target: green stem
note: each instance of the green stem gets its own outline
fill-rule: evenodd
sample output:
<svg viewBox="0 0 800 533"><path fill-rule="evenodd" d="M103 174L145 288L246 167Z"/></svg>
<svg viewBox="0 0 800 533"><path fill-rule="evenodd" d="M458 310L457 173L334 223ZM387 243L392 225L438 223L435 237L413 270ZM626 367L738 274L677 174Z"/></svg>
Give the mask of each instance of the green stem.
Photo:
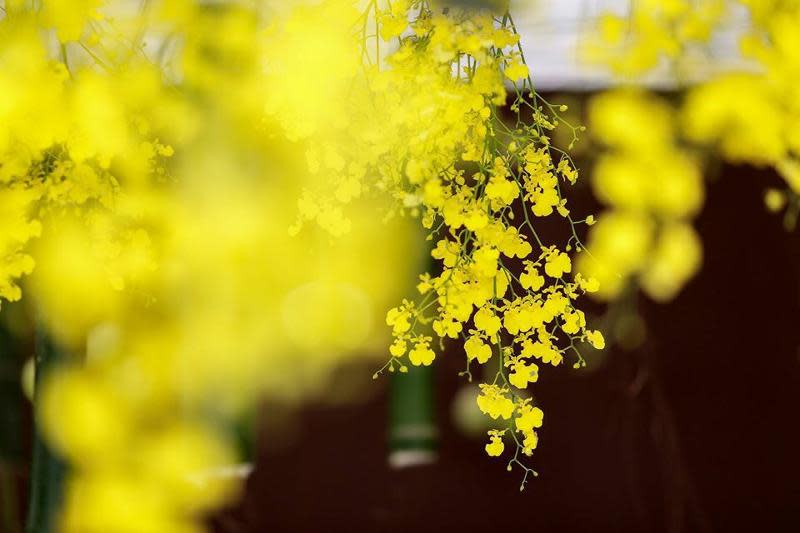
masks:
<svg viewBox="0 0 800 533"><path fill-rule="evenodd" d="M30 496L26 529L26 533L51 533L55 531L56 516L62 499L66 469L66 465L62 458L55 455L45 442L39 426L35 423L33 452L30 481ZM42 380L66 359L66 354L55 345L40 326L37 330L35 355L36 383L34 398L34 406L38 404Z"/></svg>

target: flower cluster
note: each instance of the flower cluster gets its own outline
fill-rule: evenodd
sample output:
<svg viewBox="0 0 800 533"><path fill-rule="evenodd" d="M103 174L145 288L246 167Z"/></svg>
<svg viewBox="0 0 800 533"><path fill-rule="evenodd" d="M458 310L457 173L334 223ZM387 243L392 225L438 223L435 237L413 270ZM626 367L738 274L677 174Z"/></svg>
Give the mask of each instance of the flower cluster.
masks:
<svg viewBox="0 0 800 533"><path fill-rule="evenodd" d="M629 4L630 10L623 14L608 12L599 17L596 31L585 39L583 53L587 61L605 65L618 75L635 77L669 63L673 63L693 54L708 43L717 25L723 21L726 14L726 0L635 0Z"/></svg>
<svg viewBox="0 0 800 533"><path fill-rule="evenodd" d="M399 49L388 58L386 71L377 76L383 87L408 86L406 77L436 73L429 81L438 89L406 100L402 107L392 103L382 108L399 111L396 119L390 114L392 126L418 133L399 146L383 152L379 169L383 183L411 214L419 217L435 245L431 253L440 269L421 275L416 301L405 300L387 313L386 322L392 331L391 358L382 369L407 371L407 365L431 365L435 358L434 337L441 348L446 339L456 340L463 346L467 366L464 374L471 378L473 361L487 372L477 403L481 411L506 425L506 430L491 430L487 453L496 457L504 451L503 436L507 434L517 445L510 463L523 467L526 479L532 471L518 460L520 454L531 455L538 441L535 429L541 426L541 411L524 392L537 381L540 363L556 366L569 358L577 368L585 363L579 349L583 342L602 349L604 342L602 333L588 328L584 312L576 306L580 295L598 290L598 281L575 272L568 251L584 251L575 228L586 220L573 221L562 188L575 183L579 175L568 153L551 144L549 132L559 126L571 128L574 138L580 128L564 122L559 109L542 99L534 90L510 15L452 10L446 15L436 15L422 2L410 4L418 11L398 12L396 6L378 17L392 24L380 34L386 39L400 36ZM551 216L561 217L570 234L562 248L545 243L537 231L538 219ZM510 123L500 116L504 102L503 79L514 87L516 95L509 106L514 117ZM383 94L406 96L397 88ZM454 128L447 116L459 118ZM492 359L495 370L487 370Z"/></svg>
<svg viewBox="0 0 800 533"><path fill-rule="evenodd" d="M594 59L634 82L667 65L678 89L687 89L672 102L640 90L615 91L595 97L589 107L592 133L611 150L599 159L593 180L597 197L612 208L592 232L589 245L598 262L585 261L580 264L601 279L601 296L616 297L629 279L634 278L651 297L661 301L670 299L699 270L702 245L689 223L701 206L703 197L702 159L691 155L705 150L708 158L715 152L728 161L773 167L786 181L786 190L769 189L764 196L768 208L775 213L786 209L784 225L794 228L800 209L800 148L797 135L798 114L796 82L800 56L794 44L800 9L796 3L767 0L705 1L635 0L627 15L606 14L586 43ZM697 70L698 54L735 8L743 8L749 13L749 27L740 37L739 46L747 65L725 70Z"/></svg>
<svg viewBox="0 0 800 533"><path fill-rule="evenodd" d="M796 3L753 0L743 0L750 13L752 28L741 37L740 44L743 55L757 66L755 70L725 72L690 90L683 105L682 113L685 133L689 140L702 145L716 147L724 158L736 163L744 162L760 166L769 165L776 169L784 179L792 196L800 195L800 139L797 134L797 125L800 121L800 109L797 104L797 73L800 66L800 53L793 43L796 38L795 26L800 22L800 7Z"/></svg>
<svg viewBox="0 0 800 533"><path fill-rule="evenodd" d="M351 204L352 231L333 247L325 235L296 240L288 234L302 186L313 186L319 176L308 172L303 134L330 132L356 104L333 92L346 66L355 64L363 85L356 11L337 11L349 2L297 3L278 15L266 4L243 6L186 2L144 3L136 13L100 2L53 1L40 10L28 3L8 2L0 26L0 89L4 94L0 108L0 299L25 299L52 342L73 356L62 369L42 379L36 389L37 422L49 443L71 466L63 507L58 510L59 530L69 532L198 531L201 516L233 498L242 484L215 474L240 460L230 427L265 394L284 404L323 391L331 371L343 358L381 343L371 324L399 294L396 280L411 276L416 256L406 219L373 225L375 201ZM281 30L327 56L317 56L331 69L300 73L291 87L274 82L299 66L280 55ZM325 88L305 107L293 99L297 90L310 86ZM339 168L333 148L325 152L324 165ZM284 25L285 19L300 13L302 24Z"/></svg>
<svg viewBox="0 0 800 533"><path fill-rule="evenodd" d="M661 301L670 300L699 269L702 251L700 241L690 222L702 206L704 189L701 171L693 155L676 143L676 117L669 105L658 97L634 90L618 90L595 97L590 104L589 117L593 135L609 149L597 159L592 178L596 197L610 208L591 229L588 244L593 256L584 256L579 263L582 269L600 280L600 296L611 300L633 279L653 299Z"/></svg>
<svg viewBox="0 0 800 533"><path fill-rule="evenodd" d="M570 155L549 140L554 128L568 128L575 143L579 130L535 92L512 19L504 10L461 9L423 0L371 1L359 12L353 0L275 3L144 2L135 13L111 2L54 0L43 3L7 2L0 29L0 255L0 298L17 301L23 293L53 342L75 357L36 387L37 421L49 441L72 465L59 527L65 532L198 531L199 516L231 499L241 485L213 473L237 460L234 440L226 429L264 393L287 402L320 391L335 362L377 337L370 329L374 308L400 298L395 288L415 259L407 221L422 222L441 268L420 277L419 298L402 302L385 317L393 332L388 369L432 364L444 338L463 342L468 376L475 364L487 372L477 406L501 426L490 433L489 454L502 455L504 439L517 445L511 462L531 473L518 459L535 449L543 414L524 390L537 381L541 365L583 364L582 345L603 348L603 334L590 328L577 299L600 288L597 279L577 273L571 252L585 253L577 229L594 218L573 221L564 193L579 177ZM540 232L539 219L561 219L566 235L560 242ZM514 88L510 121L502 117L507 83ZM388 224L372 225L379 201Z"/></svg>

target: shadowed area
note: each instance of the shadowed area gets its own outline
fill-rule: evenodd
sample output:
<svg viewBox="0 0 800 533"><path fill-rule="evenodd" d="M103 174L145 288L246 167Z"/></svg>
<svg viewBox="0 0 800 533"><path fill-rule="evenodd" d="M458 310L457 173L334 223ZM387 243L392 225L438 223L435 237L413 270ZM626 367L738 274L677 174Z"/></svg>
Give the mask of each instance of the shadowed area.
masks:
<svg viewBox="0 0 800 533"><path fill-rule="evenodd" d="M649 330L648 342L632 353L614 349L595 370L574 371L564 367L543 374L535 392L547 415L533 464L540 474L519 494L520 471L506 472L504 461L485 457L482 440L468 439L453 427L449 404L461 384L462 356L453 350L437 361L437 417L441 437L438 463L394 472L387 467L386 432L387 395L385 379L374 384L381 392L365 405L339 408L310 408L302 412L293 443L288 447L269 446L270 435L264 435L243 504L215 519L217 531L465 531L508 530L551 532L706 532L761 531L788 532L800 530L800 457L800 434L796 422L800 396L800 361L798 357L800 304L800 238L783 230L780 218L765 212L762 191L778 178L751 168L725 166L709 185L706 206L697 223L705 245L704 269L669 306L639 302Z"/></svg>

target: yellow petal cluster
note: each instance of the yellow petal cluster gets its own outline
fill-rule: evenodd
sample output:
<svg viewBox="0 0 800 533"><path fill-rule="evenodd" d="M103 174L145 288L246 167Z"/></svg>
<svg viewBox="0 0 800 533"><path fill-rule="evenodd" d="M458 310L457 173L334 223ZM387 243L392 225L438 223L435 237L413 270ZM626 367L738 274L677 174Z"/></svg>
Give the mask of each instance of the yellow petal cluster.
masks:
<svg viewBox="0 0 800 533"><path fill-rule="evenodd" d="M609 149L598 158L592 178L595 195L609 207L599 221L590 228L588 245L592 256L585 255L579 258L578 270L598 280L597 295L605 299L614 298L633 278L654 300L663 301L673 298L700 267L702 255L700 241L690 223L701 207L704 197L703 179L699 165L692 155L677 144L677 120L674 112L665 101L653 95L634 90L619 90L605 93L594 98L590 107L590 122L597 136Z"/></svg>

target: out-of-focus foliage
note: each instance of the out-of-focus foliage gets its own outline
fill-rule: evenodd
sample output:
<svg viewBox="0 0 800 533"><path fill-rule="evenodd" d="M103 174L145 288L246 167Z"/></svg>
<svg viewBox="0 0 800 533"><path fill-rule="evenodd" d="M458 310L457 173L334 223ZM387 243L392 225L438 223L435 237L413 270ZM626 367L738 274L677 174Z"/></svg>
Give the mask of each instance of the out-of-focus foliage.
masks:
<svg viewBox="0 0 800 533"><path fill-rule="evenodd" d="M592 177L596 197L610 208L591 230L589 244L592 256L584 255L580 265L600 281L600 297L612 298L619 293L633 276L645 292L654 299L660 301L671 299L700 266L701 248L699 238L689 222L702 206L704 192L701 171L695 158L676 143L676 115L667 103L656 96L633 90L621 90L606 93L593 99L589 109L589 120L594 136L609 148L597 160Z"/></svg>
<svg viewBox="0 0 800 533"><path fill-rule="evenodd" d="M7 16L0 22L1 160L0 293L7 300L25 299L58 343L75 353L74 365L45 383L37 410L48 438L73 466L61 521L64 531L194 531L202 514L235 494L235 484L203 474L239 460L225 426L263 393L285 402L323 393L328 374L344 358L380 350L386 343L380 323L388 303L399 297L420 260L417 232L400 216L375 225L387 210L370 197L354 201L348 210L353 229L334 240L325 232L311 228L300 238L289 235L302 185L309 183L304 142L295 141L269 111L277 108L266 88L283 75L268 54L270 26L259 20L268 10L184 3L146 4L129 15L117 4L82 14L72 2L46 2L41 12L7 2ZM354 20L308 19L301 36L313 40L317 28L347 37ZM297 88L326 83L340 64L359 60L339 52L328 59L329 69L297 82ZM141 45L145 33L164 36L158 44ZM327 116L310 117L323 125Z"/></svg>
<svg viewBox="0 0 800 533"><path fill-rule="evenodd" d="M65 532L197 532L203 514L232 498L240 487L233 480L207 474L238 460L225 426L263 394L290 400L321 392L331 368L344 358L380 344L382 337L373 326L376 312L398 296L425 241L407 228L411 218L421 219L443 271L421 276L419 302L405 301L386 315L394 336L388 370L432 364L432 336L463 339L467 362L498 364L477 402L481 410L504 424L490 433L489 455L501 455L504 437L516 446L507 466L534 472L518 460L535 449L544 413L522 391L539 376L536 360L556 366L569 356L580 367L582 342L602 349L604 340L574 303L581 294L598 290L597 280L575 274L569 252L583 248L561 190L579 178L569 154L551 146L549 131L569 127L575 142L579 128L562 121L560 111L536 95L509 13L415 0L358 3L350 0L232 3L173 1L140 3L47 0L35 3L7 0L0 30L0 252L0 297L15 301L22 296L57 343L75 354L72 364L48 377L38 392L37 414L47 438L73 466L59 523ZM560 248L540 239L535 220L552 215L563 218L571 236ZM506 81L515 87L514 124L503 123L496 110L506 102Z"/></svg>
<svg viewBox="0 0 800 533"><path fill-rule="evenodd" d="M627 79L633 79L655 68L691 55L708 43L716 27L724 18L727 0L635 0L629 3L629 11L623 15L607 12L599 18L596 31L587 37L582 51L586 61L608 65L614 73Z"/></svg>
<svg viewBox="0 0 800 533"><path fill-rule="evenodd" d="M600 295L613 299L632 278L655 300L670 300L700 267L701 242L689 223L702 204L704 161L716 154L731 162L774 167L786 182L786 190L769 190L764 198L770 211L786 210L786 226L792 226L797 216L797 196L800 191L798 88L800 77L800 48L796 29L800 20L800 3L775 0L634 0L627 16L608 14L601 19L596 32L586 39L587 58L606 65L633 86L654 69L668 67L674 74L677 87L684 90L672 101L635 89L619 90L597 96L590 106L590 128L610 150L600 158L592 180L598 198L613 209L591 232L587 246L600 261L584 263L603 281ZM700 54L735 9L749 12L749 28L738 38L743 66L729 71L695 71L691 57Z"/></svg>

